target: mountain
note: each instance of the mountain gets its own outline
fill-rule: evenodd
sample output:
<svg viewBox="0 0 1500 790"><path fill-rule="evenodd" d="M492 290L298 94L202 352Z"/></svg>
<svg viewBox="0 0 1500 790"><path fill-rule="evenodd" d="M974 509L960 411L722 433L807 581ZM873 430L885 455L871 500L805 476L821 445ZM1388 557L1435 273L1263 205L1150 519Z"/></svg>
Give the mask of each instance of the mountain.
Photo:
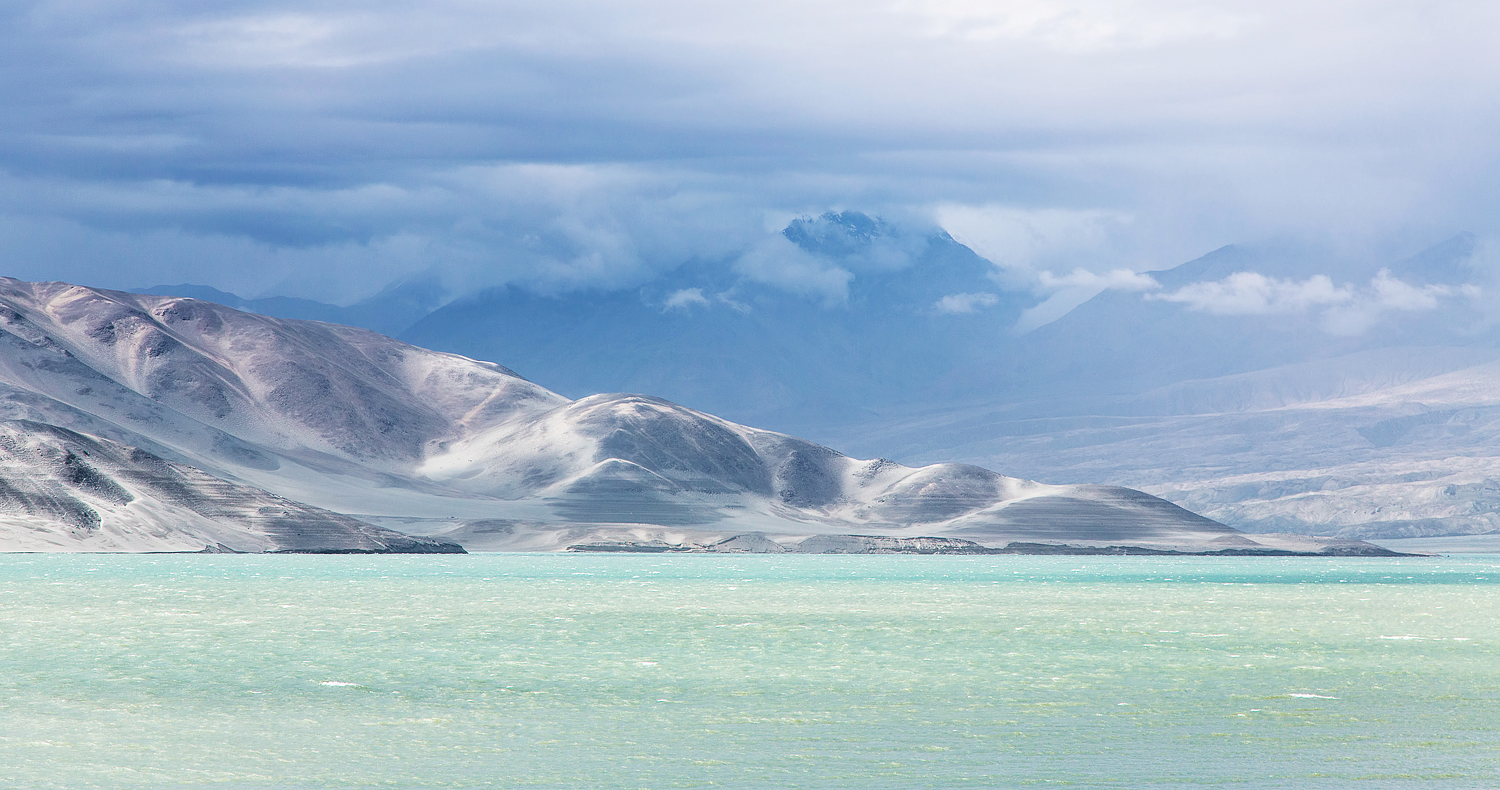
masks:
<svg viewBox="0 0 1500 790"><path fill-rule="evenodd" d="M1013 541L1124 543L1162 547L1224 546L1220 539L1247 540L1224 526L1137 491L1108 486L1043 485L956 463L912 468L884 460L862 461L788 435L750 428L656 398L630 395L598 395L570 401L498 365L418 348L363 329L257 315L190 298L137 295L55 283L30 283L0 279L0 416L31 428L41 442L96 442L99 473L138 500L188 506L147 485L123 486L144 474L126 464L172 463L179 477L190 467L244 492L246 488L409 532L439 533L489 548L548 548L619 539L701 544L757 532L782 545L814 535L867 534L946 537L997 546ZM37 517L32 499L16 499L0 523L17 536ZM111 522L100 495L71 495Z"/></svg>
<svg viewBox="0 0 1500 790"><path fill-rule="evenodd" d="M571 397L614 391L647 392L735 419L800 430L918 398L931 384L959 373L975 344L993 348L1008 341L1009 328L1035 298L1008 291L991 278L999 269L942 231L911 233L856 211L795 220L786 227L771 270L818 271L845 287L798 293L789 283L767 284L745 265L703 260L683 265L639 289L542 295L518 288L493 289L456 300L426 316L399 337L413 344L503 363Z"/></svg>
<svg viewBox="0 0 1500 790"><path fill-rule="evenodd" d="M1282 285L1308 276L1312 263L1275 247L1233 246L1152 276L1165 286L1157 297L1107 292L1022 339L1011 352L1008 385L995 384L993 398L936 398L928 407L830 426L819 436L858 451L873 446L904 460L940 457L1002 468L1048 481L1126 485L1159 494L1242 530L1386 539L1494 532L1500 523L1500 347L1482 295L1494 286L1474 264L1476 239L1463 233L1407 259L1345 270L1334 286L1349 284L1345 300L1329 308L1216 314L1159 298L1188 286L1223 283L1238 272L1271 273ZM1358 332L1330 332L1331 311L1357 308L1374 312L1374 321Z"/></svg>
<svg viewBox="0 0 1500 790"><path fill-rule="evenodd" d="M1322 249L1283 243L1227 246L1171 269L1146 273L1162 286L1151 293L1106 291L1019 339L1002 359L990 361L991 375L979 375L951 392L957 396L984 395L989 401L1003 400L1036 415L1155 409L1160 388L1346 357L1378 349L1440 347L1494 347L1495 334L1483 331L1484 313L1463 290L1479 275L1468 266L1478 243L1471 234L1462 234L1405 259L1378 266L1362 260L1341 261ZM1402 358L1420 366L1419 354Z"/></svg>
<svg viewBox="0 0 1500 790"><path fill-rule="evenodd" d="M1178 501L1239 529L1384 539L1500 531L1500 471L1493 448L1500 338L1487 295L1500 287L1479 262L1479 240L1466 232L1405 258L1386 261L1324 247L1286 241L1228 246L1176 267L1148 273L1161 287L1147 292L1105 291L1053 322L1018 337L1009 330L1031 299L999 287L994 267L940 232L913 239L857 211L794 221L782 234L798 251L832 266L887 242L918 251L890 270L849 264L848 300L834 306L749 282L725 264L685 267L638 290L541 296L511 288L458 299L415 324L403 337L427 346L506 361L554 381L570 396L622 389L650 391L728 415L789 427L860 454L881 454L914 463L955 460L1061 484L1111 484L1137 488Z"/></svg>
<svg viewBox="0 0 1500 790"><path fill-rule="evenodd" d="M1500 531L1500 477L1491 440L1500 345L1492 296L1500 287L1474 235L1460 234L1409 257L1385 260L1328 247L1286 241L1230 245L1178 266L1149 273L1160 287L1146 292L1105 291L1049 324L1016 336L1015 321L1037 298L1005 287L994 266L940 231L911 232L856 211L795 220L779 236L781 247L757 269L739 261L691 261L636 289L541 294L512 287L471 294L424 315L401 336L419 345L504 362L573 398L611 391L645 391L734 419L789 430L861 455L883 455L913 464L952 460L1056 483L1121 485L1168 497L1242 530L1384 538ZM766 276L789 271L831 276L842 289L798 292L795 283Z"/></svg>

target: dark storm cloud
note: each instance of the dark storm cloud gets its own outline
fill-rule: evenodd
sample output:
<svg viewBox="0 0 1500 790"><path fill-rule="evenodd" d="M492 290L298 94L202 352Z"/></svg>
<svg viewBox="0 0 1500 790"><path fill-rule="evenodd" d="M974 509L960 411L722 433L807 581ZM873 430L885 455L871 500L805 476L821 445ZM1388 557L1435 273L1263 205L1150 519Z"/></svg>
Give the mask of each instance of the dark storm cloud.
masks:
<svg viewBox="0 0 1500 790"><path fill-rule="evenodd" d="M270 288L333 299L359 295L408 272L438 268L459 288L514 280L542 288L632 284L688 259L725 259L777 271L764 253L789 218L843 207L940 223L1027 283L1034 273L1155 269L1221 244L1273 233L1316 233L1399 247L1463 228L1493 232L1495 161L1497 58L1488 40L1498 14L1484 3L1317 2L969 2L548 2L312 3L60 2L8 3L0 17L0 254L11 274L127 287L188 279L253 292Z"/></svg>

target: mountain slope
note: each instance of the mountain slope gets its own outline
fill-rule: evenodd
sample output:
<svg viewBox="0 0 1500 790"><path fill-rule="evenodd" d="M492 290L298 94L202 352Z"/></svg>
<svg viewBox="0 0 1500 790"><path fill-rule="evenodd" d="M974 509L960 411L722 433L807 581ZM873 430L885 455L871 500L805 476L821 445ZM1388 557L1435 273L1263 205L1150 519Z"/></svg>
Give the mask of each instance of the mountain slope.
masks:
<svg viewBox="0 0 1500 790"><path fill-rule="evenodd" d="M0 422L0 551L198 551L204 548L245 552L284 551L324 553L447 553L460 550L453 544L405 535L219 479L192 468L168 462L148 452L49 425L27 421Z"/></svg>

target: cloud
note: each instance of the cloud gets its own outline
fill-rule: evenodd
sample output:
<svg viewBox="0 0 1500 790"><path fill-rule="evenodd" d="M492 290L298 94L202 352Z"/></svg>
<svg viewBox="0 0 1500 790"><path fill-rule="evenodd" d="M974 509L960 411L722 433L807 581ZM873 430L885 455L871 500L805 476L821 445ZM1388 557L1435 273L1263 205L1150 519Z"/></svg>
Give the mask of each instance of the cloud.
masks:
<svg viewBox="0 0 1500 790"><path fill-rule="evenodd" d="M946 203L933 208L934 218L953 238L999 266L998 280L1015 284L1027 283L1035 277L1038 269L1068 262L1075 264L1083 260L1103 261L1111 258L1114 239L1132 224L1132 218L1128 214L1096 210L1037 209L995 204L970 205Z"/></svg>
<svg viewBox="0 0 1500 790"><path fill-rule="evenodd" d="M1323 328L1331 334L1350 336L1361 334L1377 323L1382 314L1393 311L1415 312L1437 309L1442 298L1461 294L1473 298L1479 296L1479 290L1473 286L1453 287L1438 285L1414 286L1393 277L1388 270L1382 268L1370 282L1369 286L1356 299L1328 310L1323 317Z"/></svg>
<svg viewBox="0 0 1500 790"><path fill-rule="evenodd" d="M437 272L455 292L511 283L544 293L583 287L623 288L638 285L694 256L724 258L738 253L765 236L753 209L700 179L624 166L490 165L405 173L401 182L320 187L298 186L263 187L172 181L105 183L0 174L0 252L13 276L74 281L120 288L202 280L248 296L271 290L344 302L375 292L392 280L421 271Z"/></svg>
<svg viewBox="0 0 1500 790"><path fill-rule="evenodd" d="M805 251L834 262L855 274L896 271L912 265L928 246L930 233L934 230L918 220L914 228L911 222L897 223L883 217L874 217L859 211L846 210L839 212L826 212L816 217L799 217L791 220L780 234Z"/></svg>
<svg viewBox="0 0 1500 790"><path fill-rule="evenodd" d="M755 275L837 299L845 275L904 264L899 247L824 266L756 261L762 217L800 217L847 205L885 216L926 214L998 265L1001 285L1032 287L1041 271L1162 269L1227 243L1286 233L1368 237L1388 247L1445 236L1454 227L1500 230L1500 108L1471 99L1500 89L1492 38L1500 6L1444 0L1426 4L1217 0L907 0L875 5L844 0L701 4L678 0L475 3L464 0L348 4L247 0L218 3L36 0L0 6L0 175L0 260L31 275L131 286L185 278L334 299L357 298L381 277L437 267L462 284L513 282L537 289L628 287L687 260L740 260Z"/></svg>
<svg viewBox="0 0 1500 790"><path fill-rule="evenodd" d="M1126 212L1050 208L1038 209L996 203L973 205L946 202L932 209L935 219L949 234L998 266L992 277L1002 288L1046 294L1044 301L1023 311L1012 330L1020 335L1052 322L1105 290L1148 290L1159 286L1149 276L1116 264L1122 255L1121 240L1134 226L1135 218ZM1050 267L1073 266L1070 274L1054 275Z"/></svg>
<svg viewBox="0 0 1500 790"><path fill-rule="evenodd" d="M1259 315L1316 313L1325 332L1336 335L1352 336L1364 333L1389 312L1417 312L1437 309L1444 298L1462 295L1473 299L1480 295L1476 286L1413 285L1396 278L1386 269L1382 269L1363 287L1336 285L1327 275L1315 275L1304 280L1277 279L1254 272L1238 272L1220 281L1193 283L1170 293L1148 294L1146 298L1185 304L1188 309L1219 315Z"/></svg>
<svg viewBox="0 0 1500 790"><path fill-rule="evenodd" d="M855 277L851 272L833 263L829 258L807 252L780 234L775 234L757 243L735 261L733 268L736 273L750 281L773 286L799 294L817 297L830 306L843 303L848 299L848 284Z"/></svg>
<svg viewBox="0 0 1500 790"><path fill-rule="evenodd" d="M1045 271L1039 272L1039 282L1043 288L1051 290L1069 289L1074 288L1092 290L1096 293L1105 290L1140 291L1155 290L1161 285L1148 274L1133 271L1129 269L1120 268L1101 273L1097 273L1078 268L1069 274L1060 276Z"/></svg>
<svg viewBox="0 0 1500 790"><path fill-rule="evenodd" d="M1413 286L1391 276L1389 269L1381 269L1370 283L1374 296L1372 302L1384 309L1403 310L1407 311L1435 309L1438 305L1438 297L1454 294L1454 288L1440 285Z"/></svg>
<svg viewBox="0 0 1500 790"><path fill-rule="evenodd" d="M1256 15L1242 11L1237 13L1217 5L1174 4L1176 13L1169 16L1159 14L1160 7L1133 3L1036 0L998 4L963 0L931 0L901 6L926 22L929 35L973 42L1033 43L1046 48L1073 53L1115 49L1150 49L1181 42L1213 42L1231 40L1255 25Z"/></svg>
<svg viewBox="0 0 1500 790"><path fill-rule="evenodd" d="M1311 307L1353 302L1354 294L1352 288L1336 286L1327 275L1316 275L1301 281L1279 279L1252 272L1237 272L1220 281L1193 283L1170 293L1154 294L1146 297L1185 304L1189 309L1219 315L1260 315L1274 313L1301 312Z"/></svg>
<svg viewBox="0 0 1500 790"><path fill-rule="evenodd" d="M960 293L945 296L938 300L934 305L938 312L949 314L971 314L983 308L992 307L999 303L999 298L996 294L984 292L978 293Z"/></svg>
<svg viewBox="0 0 1500 790"><path fill-rule="evenodd" d="M1076 267L1071 273L1059 276L1047 271L1037 272L1033 289L1050 293L1042 302L1023 311L1013 331L1018 334L1023 334L1056 320L1075 308L1106 290L1147 291L1161 287L1150 275L1125 268L1118 268L1100 273Z"/></svg>
<svg viewBox="0 0 1500 790"><path fill-rule="evenodd" d="M685 310L693 306L706 306L710 305L710 300L705 297L701 288L686 288L675 291L668 296L664 303L664 308L668 310L677 309Z"/></svg>

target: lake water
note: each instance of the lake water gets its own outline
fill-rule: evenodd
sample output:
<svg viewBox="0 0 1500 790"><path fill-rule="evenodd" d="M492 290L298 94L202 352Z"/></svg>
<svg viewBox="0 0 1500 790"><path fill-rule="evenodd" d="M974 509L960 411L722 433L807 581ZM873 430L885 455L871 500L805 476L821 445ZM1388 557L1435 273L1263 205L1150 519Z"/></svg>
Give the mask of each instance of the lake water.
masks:
<svg viewBox="0 0 1500 790"><path fill-rule="evenodd" d="M1500 786L1500 557L1418 559L585 555L361 556L2 555L0 559L0 785L9 788L1001 788L1020 787L1455 788Z"/></svg>

